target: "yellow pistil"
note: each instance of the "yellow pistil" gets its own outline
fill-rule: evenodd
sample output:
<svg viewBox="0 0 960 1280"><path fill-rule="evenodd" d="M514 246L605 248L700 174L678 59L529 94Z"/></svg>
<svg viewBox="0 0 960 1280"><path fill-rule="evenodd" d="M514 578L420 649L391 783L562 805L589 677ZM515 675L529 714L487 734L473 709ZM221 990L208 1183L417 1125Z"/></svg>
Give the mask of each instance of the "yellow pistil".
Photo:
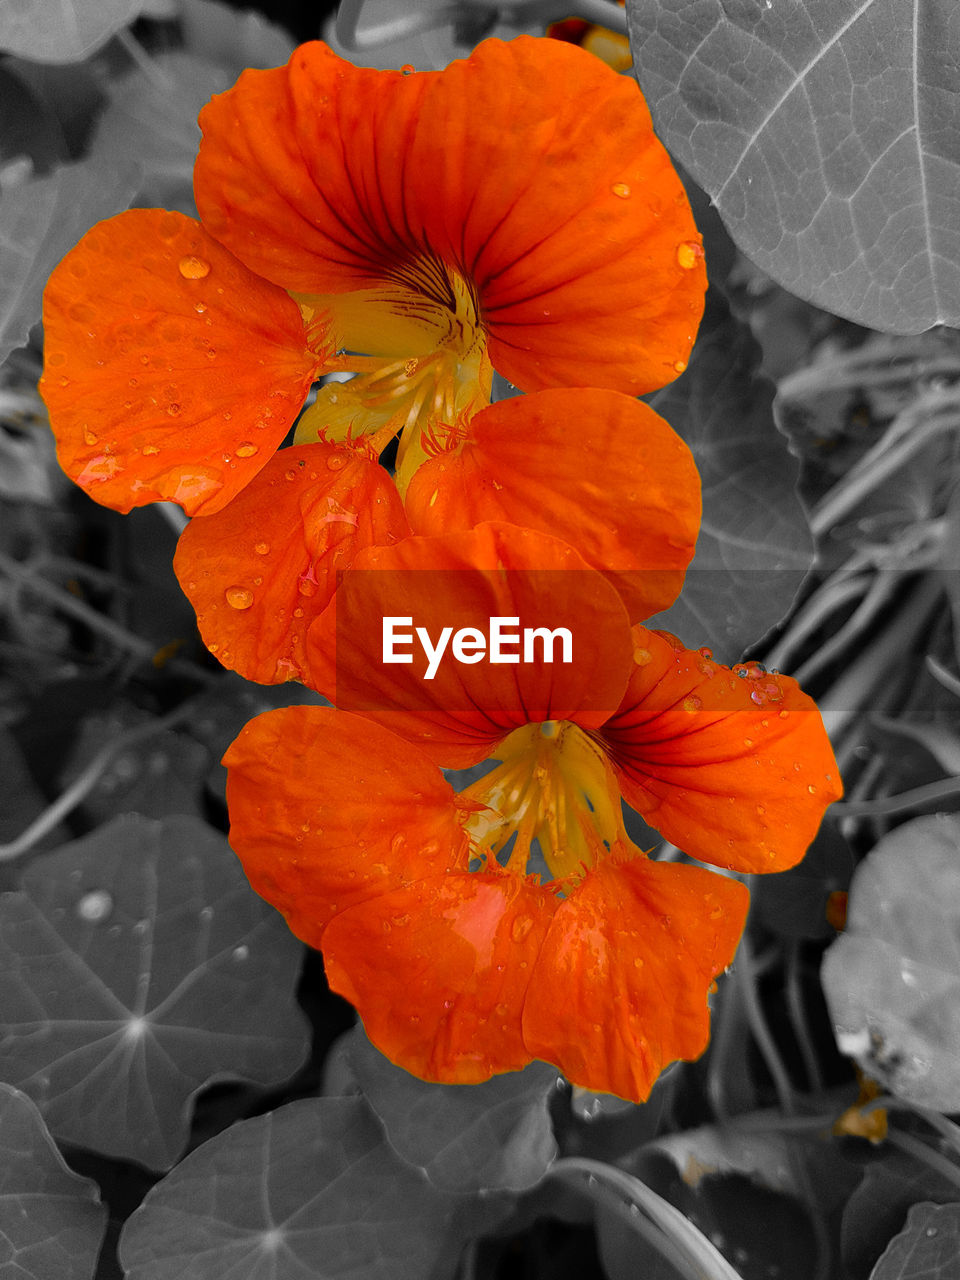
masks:
<svg viewBox="0 0 960 1280"><path fill-rule="evenodd" d="M297 296L309 336L313 327L332 325L339 355L333 368L358 375L347 383L327 383L301 418L294 441L298 444L320 440L351 444L361 441L368 452L376 456L398 432L402 432L397 459L397 486L403 494L416 467L438 452L456 445L463 423L490 403L492 375L477 299L466 279L433 257L422 257L398 267L384 286L345 294Z"/></svg>
<svg viewBox="0 0 960 1280"><path fill-rule="evenodd" d="M471 840L471 856L485 860L488 867L517 833L506 864L506 870L524 875L534 839L555 879L579 878L612 848L627 840L615 774L599 747L582 729L568 721L552 721L516 729L498 749L499 765L460 794L485 808L471 814L465 825Z"/></svg>

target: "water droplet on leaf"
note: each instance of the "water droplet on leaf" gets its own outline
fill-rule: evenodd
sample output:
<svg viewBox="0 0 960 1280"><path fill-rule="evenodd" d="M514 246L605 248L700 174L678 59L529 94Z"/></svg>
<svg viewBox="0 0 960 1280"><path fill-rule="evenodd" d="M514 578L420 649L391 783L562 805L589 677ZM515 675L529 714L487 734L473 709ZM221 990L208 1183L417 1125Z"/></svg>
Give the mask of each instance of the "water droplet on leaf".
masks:
<svg viewBox="0 0 960 1280"><path fill-rule="evenodd" d="M84 895L78 902L76 906L76 913L82 919L91 923L101 923L109 917L113 908L113 899L110 893L104 890L94 890Z"/></svg>

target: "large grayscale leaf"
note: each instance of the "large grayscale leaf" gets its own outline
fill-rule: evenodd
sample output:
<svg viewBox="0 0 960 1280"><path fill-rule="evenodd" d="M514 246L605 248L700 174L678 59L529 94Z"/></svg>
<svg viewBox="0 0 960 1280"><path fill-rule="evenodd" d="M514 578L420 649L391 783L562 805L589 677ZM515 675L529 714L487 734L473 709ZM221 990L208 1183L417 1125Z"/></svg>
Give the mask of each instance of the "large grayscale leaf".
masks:
<svg viewBox="0 0 960 1280"><path fill-rule="evenodd" d="M715 201L734 239L754 262L793 293L872 328L913 334L939 323L960 325L960 5L948 0L626 0L636 71L662 140Z"/></svg>
<svg viewBox="0 0 960 1280"><path fill-rule="evenodd" d="M6 1280L92 1280L107 1223L107 1207L101 1204L96 1184L69 1171L32 1101L14 1088L0 1084L0 1275Z"/></svg>
<svg viewBox="0 0 960 1280"><path fill-rule="evenodd" d="M841 1049L858 1061L866 1073L909 1102L948 1112L960 1111L960 815L938 815L913 819L882 839L855 871L851 886L846 932L827 950L821 978Z"/></svg>
<svg viewBox="0 0 960 1280"><path fill-rule="evenodd" d="M240 1079L266 1085L284 1081L301 1065L310 1047L306 1023L293 998L303 950L278 915L253 893L224 838L196 818L170 818L161 822L130 815L31 863L23 878L23 891L0 896L0 1077L32 1096L56 1138L160 1170L172 1166L187 1144L193 1096L211 1080Z"/></svg>
<svg viewBox="0 0 960 1280"><path fill-rule="evenodd" d="M442 1252L455 1263L456 1253L445 1233L454 1205L430 1186L423 1173L403 1164L390 1148L365 1102L359 1098L310 1098L233 1126L189 1155L151 1191L123 1230L119 1252L128 1280L429 1280Z"/></svg>
<svg viewBox="0 0 960 1280"><path fill-rule="evenodd" d="M910 1209L906 1226L890 1243L871 1274L871 1280L954 1280L960 1257L960 1203L941 1205L920 1202Z"/></svg>

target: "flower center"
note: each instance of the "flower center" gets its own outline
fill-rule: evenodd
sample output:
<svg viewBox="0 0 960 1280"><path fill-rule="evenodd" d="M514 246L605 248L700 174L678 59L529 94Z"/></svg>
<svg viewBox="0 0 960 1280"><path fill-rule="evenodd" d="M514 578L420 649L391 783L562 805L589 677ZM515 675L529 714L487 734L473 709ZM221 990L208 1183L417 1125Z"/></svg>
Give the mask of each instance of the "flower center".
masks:
<svg viewBox="0 0 960 1280"><path fill-rule="evenodd" d="M298 444L320 440L351 444L362 439L362 449L375 458L398 432L402 432L397 458L397 485L403 493L416 467L434 454L457 446L465 422L490 402L492 374L477 298L467 280L434 257L424 256L399 265L383 286L346 294L297 296L308 332L331 325L338 355L332 368L357 374L350 382L326 384L301 418L295 437Z"/></svg>
<svg viewBox="0 0 960 1280"><path fill-rule="evenodd" d="M485 808L472 813L464 825L471 839L471 857L488 864L495 859L513 873L525 875L532 845L535 840L554 879L578 878L616 845L627 842L616 778L600 747L579 727L568 721L551 721L522 727L509 735L498 750L499 765L460 794Z"/></svg>

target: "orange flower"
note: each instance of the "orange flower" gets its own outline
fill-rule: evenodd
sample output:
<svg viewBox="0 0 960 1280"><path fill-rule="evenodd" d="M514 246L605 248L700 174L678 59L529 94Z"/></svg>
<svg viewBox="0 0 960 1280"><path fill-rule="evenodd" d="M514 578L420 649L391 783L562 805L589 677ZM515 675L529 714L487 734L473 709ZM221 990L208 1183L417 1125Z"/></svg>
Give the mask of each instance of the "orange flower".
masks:
<svg viewBox="0 0 960 1280"><path fill-rule="evenodd" d="M584 1087L641 1100L668 1061L698 1057L709 1039L708 989L732 958L746 914L747 892L739 882L688 866L650 862L625 834L621 795L693 857L743 872L785 870L802 856L828 803L840 794L833 757L816 708L791 680L746 665L731 671L661 633L631 626L617 591L564 543L531 531L485 524L476 530L361 552L328 609L306 636L319 669L326 661L341 701L361 712L294 707L252 720L226 755L232 840L254 888L282 911L299 937L323 950L331 984L356 1004L370 1037L391 1059L422 1077L466 1084L543 1057ZM570 630L571 661L477 658L475 641L497 616L526 629ZM409 663L385 663L382 641L385 616L438 640L440 623L461 632L460 660L440 661L429 680L420 653ZM490 757L494 767L456 795L437 766L464 768ZM554 878L541 884L532 866Z"/></svg>
<svg viewBox="0 0 960 1280"><path fill-rule="evenodd" d="M158 210L134 210L94 227L53 273L44 296L48 362L42 385L64 468L99 501L122 510L159 499L178 500L191 515L220 510L265 465L300 411L312 380L336 367L360 373L352 383L327 385L301 421L297 441L351 442L364 434L374 456L401 427L400 487L428 455L434 426L456 427L489 401L491 363L524 390L567 385L607 386L632 395L663 385L683 369L699 322L705 281L700 243L681 184L658 141L638 89L590 56L554 41L522 37L506 44L492 39L443 71L411 75L352 67L319 43L302 46L283 69L252 71L206 107L194 186L203 224Z"/></svg>
<svg viewBox="0 0 960 1280"><path fill-rule="evenodd" d="M445 432L442 448L418 469L406 494L405 512L389 474L376 463L340 446L318 443L281 450L236 499L219 513L191 523L180 539L174 564L184 591L196 609L201 636L222 663L263 684L295 678L313 682L303 645L307 629L328 603L340 572L365 546L391 544L413 532L431 534L498 520L552 534L575 546L590 566L603 572L619 590L632 620L641 620L669 607L678 594L696 543L700 514L699 478L690 451L670 427L643 403L611 390L548 390L503 401L479 412L462 430Z"/></svg>

